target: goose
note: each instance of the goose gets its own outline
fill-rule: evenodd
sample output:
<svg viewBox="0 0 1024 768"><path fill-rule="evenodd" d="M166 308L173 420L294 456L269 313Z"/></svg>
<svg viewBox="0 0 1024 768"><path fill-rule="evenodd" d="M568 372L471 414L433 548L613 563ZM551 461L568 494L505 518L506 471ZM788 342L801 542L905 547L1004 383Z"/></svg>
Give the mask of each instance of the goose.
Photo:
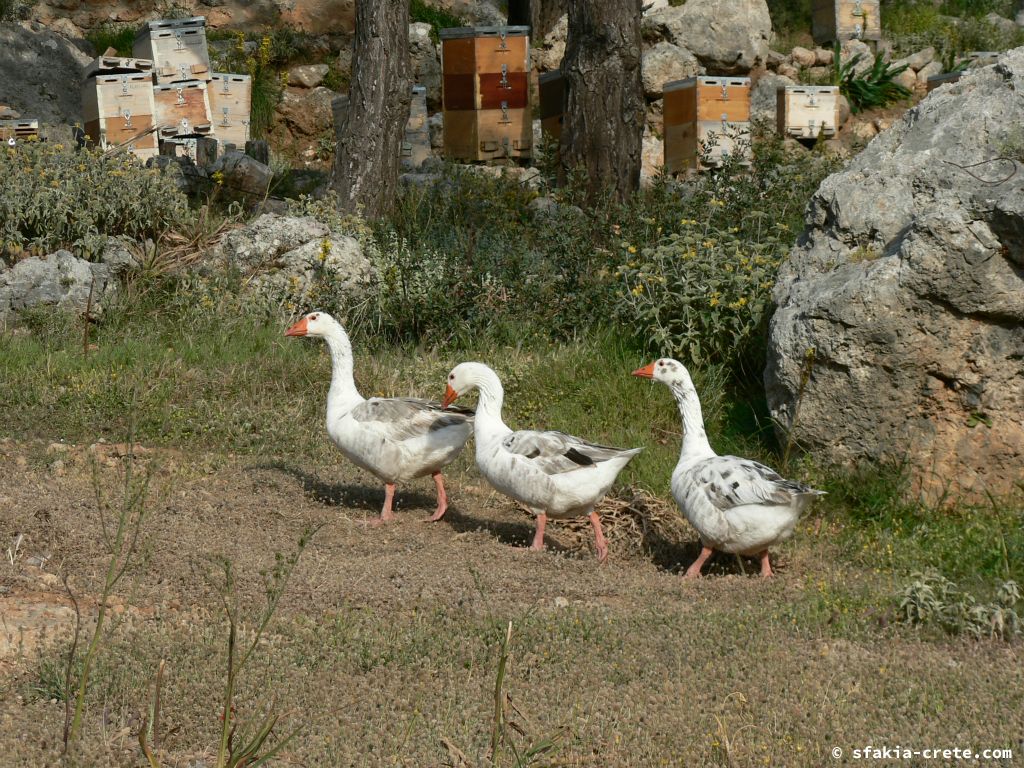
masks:
<svg viewBox="0 0 1024 768"><path fill-rule="evenodd" d="M437 402L411 398L364 398L357 389L353 377L353 357L351 343L342 325L327 312L311 312L285 331L286 336L299 337L310 336L324 338L332 356L332 379L327 397L326 424L328 435L348 460L373 474L385 483L385 499L378 524L394 520L393 501L396 485L429 474L435 481L438 503L437 509L428 521L440 521L447 508L447 498L441 470L461 452L472 431L473 411L466 409L445 409Z"/></svg>
<svg viewBox="0 0 1024 768"><path fill-rule="evenodd" d="M448 407L460 396L474 389L480 390L474 423L476 462L481 473L496 490L526 505L536 517L536 528L531 550L543 550L545 528L548 517L557 519L588 516L594 531L598 561L604 563L609 553L599 516L594 510L595 505L608 491L618 474L641 448L623 450L590 443L559 431L511 430L502 419L504 392L500 379L492 369L482 363L466 362L456 366L449 374L443 404Z"/></svg>
<svg viewBox="0 0 1024 768"><path fill-rule="evenodd" d="M680 459L673 473L671 483L672 494L686 518L697 531L703 545L698 559L686 570L686 578L699 577L704 564L715 550L760 558L762 577L773 576L768 550L791 536L801 514L810 501L825 493L783 478L770 468L752 460L733 456L719 456L711 448L705 431L699 398L688 371L681 362L663 357L635 371L632 375L659 381L667 385L677 400L683 424L683 437Z"/></svg>

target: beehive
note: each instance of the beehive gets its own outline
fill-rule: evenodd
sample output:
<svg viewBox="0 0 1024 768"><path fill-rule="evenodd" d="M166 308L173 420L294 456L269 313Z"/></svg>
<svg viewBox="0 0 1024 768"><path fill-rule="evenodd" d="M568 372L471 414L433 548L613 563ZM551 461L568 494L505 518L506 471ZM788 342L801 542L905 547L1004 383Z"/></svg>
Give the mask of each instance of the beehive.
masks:
<svg viewBox="0 0 1024 768"><path fill-rule="evenodd" d="M198 79L208 81L210 74L210 62L205 29L205 17L195 17L184 19L151 21L140 32L133 43L133 57L153 60L156 82L160 84Z"/></svg>
<svg viewBox="0 0 1024 768"><path fill-rule="evenodd" d="M207 86L207 90L214 133L221 144L232 144L241 149L250 138L251 84L251 77L247 75L220 73L212 73L210 81Z"/></svg>
<svg viewBox="0 0 1024 768"><path fill-rule="evenodd" d="M39 138L38 120L34 119L12 119L0 119L0 140L9 144L35 138Z"/></svg>
<svg viewBox="0 0 1024 768"><path fill-rule="evenodd" d="M98 57L87 64L84 70L84 77L89 78L101 73L105 75L143 72L152 74L154 66L152 60L127 57L105 56Z"/></svg>
<svg viewBox="0 0 1024 768"><path fill-rule="evenodd" d="M729 155L739 153L749 163L750 149L750 77L708 77L700 76L668 83L663 86L664 146L665 171L669 174L720 166Z"/></svg>
<svg viewBox="0 0 1024 768"><path fill-rule="evenodd" d="M429 156L431 147L429 129L427 122L428 117L426 95L426 87L418 85L413 85L410 106L410 114L406 127L401 149L401 155L400 162L403 169L412 170L418 169Z"/></svg>
<svg viewBox="0 0 1024 768"><path fill-rule="evenodd" d="M152 86L156 120L161 138L179 136L208 135L213 133L213 129L207 83L203 81L195 80L175 83Z"/></svg>
<svg viewBox="0 0 1024 768"><path fill-rule="evenodd" d="M532 119L529 100L529 50L528 27L513 27L446 28L440 32L442 48L444 143L446 157L474 161L507 158L528 158L532 153Z"/></svg>
<svg viewBox="0 0 1024 768"><path fill-rule="evenodd" d="M85 134L93 144L98 144L105 149L128 142L132 143L131 150L139 157L145 158L158 154L158 143L155 131L146 133L156 125L156 114L151 73L126 73L116 74L98 74L84 82L82 88L82 101Z"/></svg>
<svg viewBox="0 0 1024 768"><path fill-rule="evenodd" d="M839 90L837 86L811 86L797 85L779 87L777 91L777 122L779 134L784 137L791 137L799 139L815 139L820 135L830 137L836 135L839 119Z"/></svg>
<svg viewBox="0 0 1024 768"><path fill-rule="evenodd" d="M560 69L540 74L539 79L540 118L542 130L551 140L558 142L561 135L565 109L565 82L563 74Z"/></svg>
<svg viewBox="0 0 1024 768"><path fill-rule="evenodd" d="M813 0L812 13L812 34L816 43L823 44L854 39L877 41L881 39L880 8L880 0Z"/></svg>
<svg viewBox="0 0 1024 768"><path fill-rule="evenodd" d="M961 70L945 73L928 77L926 84L926 91L929 93L936 88L944 84L957 82L965 73Z"/></svg>

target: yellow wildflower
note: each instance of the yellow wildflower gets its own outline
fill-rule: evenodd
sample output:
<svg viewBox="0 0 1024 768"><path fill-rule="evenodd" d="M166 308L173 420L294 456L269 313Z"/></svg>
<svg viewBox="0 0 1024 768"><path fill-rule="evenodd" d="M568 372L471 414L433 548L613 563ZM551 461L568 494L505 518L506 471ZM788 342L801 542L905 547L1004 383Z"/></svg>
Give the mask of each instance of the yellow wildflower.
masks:
<svg viewBox="0 0 1024 768"><path fill-rule="evenodd" d="M631 254L635 254L637 253L637 249L635 246L631 245L627 247L627 251Z"/></svg>

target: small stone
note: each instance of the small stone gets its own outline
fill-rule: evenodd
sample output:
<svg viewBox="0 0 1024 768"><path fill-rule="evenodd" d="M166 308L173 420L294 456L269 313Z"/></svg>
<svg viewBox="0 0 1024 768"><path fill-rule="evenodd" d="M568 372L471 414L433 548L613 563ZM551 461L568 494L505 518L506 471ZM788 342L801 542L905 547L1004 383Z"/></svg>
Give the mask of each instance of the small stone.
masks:
<svg viewBox="0 0 1024 768"><path fill-rule="evenodd" d="M941 63L937 61L932 61L917 72L917 85L920 87L926 87L928 78L943 73L943 67Z"/></svg>
<svg viewBox="0 0 1024 768"><path fill-rule="evenodd" d="M562 596L557 596L559 597L554 598L554 607L562 609L569 607L570 604L568 599Z"/></svg>
<svg viewBox="0 0 1024 768"><path fill-rule="evenodd" d="M821 48L816 48L815 51L816 65L821 66L826 66L831 67L834 62L834 51L829 49Z"/></svg>
<svg viewBox="0 0 1024 768"><path fill-rule="evenodd" d="M817 58L815 52L803 47L797 46L792 50L791 59L794 64L802 68L807 68L815 65Z"/></svg>
<svg viewBox="0 0 1024 768"><path fill-rule="evenodd" d="M906 58L905 63L916 72L920 70L935 60L936 52L935 47L928 47Z"/></svg>
<svg viewBox="0 0 1024 768"><path fill-rule="evenodd" d="M315 88L321 84L329 71L329 66L326 64L308 64L294 67L288 71L288 85L304 88Z"/></svg>
<svg viewBox="0 0 1024 768"><path fill-rule="evenodd" d="M25 456L17 456L14 460L16 467L20 469L24 469L28 467L28 462Z"/></svg>
<svg viewBox="0 0 1024 768"><path fill-rule="evenodd" d="M51 474L59 476L63 476L65 473L65 462L59 459L50 463L48 468Z"/></svg>

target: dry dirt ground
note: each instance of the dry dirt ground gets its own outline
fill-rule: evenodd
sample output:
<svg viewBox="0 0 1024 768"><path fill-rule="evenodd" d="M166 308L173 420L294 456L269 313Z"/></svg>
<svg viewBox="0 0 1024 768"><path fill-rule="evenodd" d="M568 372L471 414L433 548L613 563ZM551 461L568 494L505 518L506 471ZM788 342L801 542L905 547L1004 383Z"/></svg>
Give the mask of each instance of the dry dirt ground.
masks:
<svg viewBox="0 0 1024 768"><path fill-rule="evenodd" d="M299 731L275 764L311 766L483 766L491 731L499 641L513 623L505 688L518 711L510 715L525 733L511 736L520 751L551 736L556 746L532 764L576 766L716 766L941 765L943 761L852 761L851 750L864 746L1011 748L1024 755L1024 677L1020 646L923 634L895 622L891 587L882 576L843 565L827 520L816 534L812 519L778 555L779 577L766 583L726 559L718 560L707 579L685 583L678 573L697 552L686 528L645 555L611 524L611 560L600 568L592 557L589 536L552 523L549 552L528 552L531 518L480 485L463 460L451 479L452 510L440 524L422 523L434 504L429 480L399 492L399 522L379 529L359 524L378 512L383 492L370 477L344 465L303 466L297 456L281 463L219 455L191 456L162 451L141 455L153 475L140 563L128 573L111 605L113 620L93 678L77 765L143 765L136 736L157 664L166 659L160 745L166 766L212 765L219 726L227 627L209 574L213 557L233 560L242 609L253 618L261 606L261 571L273 565L275 553L293 551L304 527L323 523L299 562L270 630L240 682L235 716L243 725L271 709L283 715L279 732ZM58 665L73 612L57 574L66 573L86 616L92 616L106 563L87 449L6 442L0 450L0 766L56 765L64 710ZM119 497L119 452L108 446L97 451L99 486L116 501ZM496 763L517 765L508 747Z"/></svg>

